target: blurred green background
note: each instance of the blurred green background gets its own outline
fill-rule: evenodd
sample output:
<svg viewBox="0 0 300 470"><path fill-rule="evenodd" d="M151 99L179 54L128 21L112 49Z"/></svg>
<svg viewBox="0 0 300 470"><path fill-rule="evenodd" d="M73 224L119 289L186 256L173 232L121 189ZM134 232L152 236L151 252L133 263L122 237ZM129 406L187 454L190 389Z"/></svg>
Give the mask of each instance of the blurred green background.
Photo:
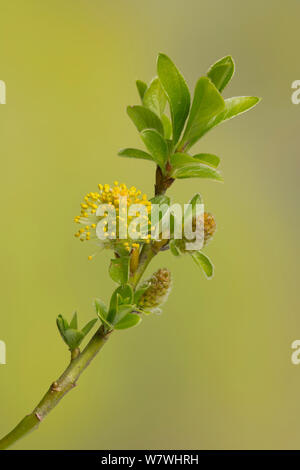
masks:
<svg viewBox="0 0 300 470"><path fill-rule="evenodd" d="M127 105L138 103L134 80L150 80L155 73L156 56L159 51L167 53L181 69L191 87L213 62L230 53L236 60L237 72L224 96L255 95L264 97L256 109L211 131L194 149L221 156L225 185L196 180L178 181L169 194L184 203L198 190L204 195L206 207L216 215L219 230L207 250L217 269L214 279L208 282L188 257L178 260L165 252L152 267L167 266L172 270L175 287L161 317L147 317L138 328L114 334L98 358L81 379L77 388L51 413L40 429L19 443L14 449L202 449L299 448L300 366L291 365L291 341L300 338L298 244L300 228L299 211L299 136L300 106L291 105L291 82L300 78L298 45L300 4L298 0L209 1L189 0L116 1L88 0L15 1L1 0L0 77L7 85L7 106L0 106L1 178L1 305L0 338L7 343L7 365L0 367L0 435L7 433L35 404L68 362L68 353L56 330L55 319L59 313L69 316L77 308L82 324L94 316L92 301L97 296L107 300L114 286L107 273L109 253L102 254L90 263L87 258L94 248L75 239L73 221L84 193L95 190L99 182L125 181L151 194L154 178L152 163L122 159L116 156L119 147L140 145L138 134L124 112Z"/></svg>

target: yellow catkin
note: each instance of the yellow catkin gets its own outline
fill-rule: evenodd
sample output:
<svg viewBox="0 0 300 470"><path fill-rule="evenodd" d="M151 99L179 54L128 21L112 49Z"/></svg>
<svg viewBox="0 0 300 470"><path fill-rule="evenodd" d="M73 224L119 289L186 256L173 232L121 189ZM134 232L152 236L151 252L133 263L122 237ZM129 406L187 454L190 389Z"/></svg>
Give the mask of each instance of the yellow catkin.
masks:
<svg viewBox="0 0 300 470"><path fill-rule="evenodd" d="M147 238L139 240L139 243L129 237L125 240L116 238L119 232L119 223L124 222L127 228L129 224L132 220L134 216L128 216L128 210L132 204L142 204L146 206L148 215L143 216L146 226L151 231L151 223L150 219L151 205L151 201L148 200L147 195L139 190L134 186L127 187L125 183L120 183L116 180L112 185L98 183L98 192L90 192L85 195L81 204L81 214L74 218L75 223L83 224L85 228L81 228L75 233L75 237L80 239L81 241L93 239L97 239L96 230L98 222L108 215L107 211L103 216L97 216L97 210L100 204L107 204L113 207L117 215L116 220L112 223L114 230L109 234L106 227L103 227L105 239L101 241L108 248L116 249L116 244L123 246L127 252L139 251L140 245L147 243L151 243L151 233L148 234ZM119 205L120 197L127 197L127 208L123 207L121 210L121 216L119 216ZM136 232L135 227L132 232ZM126 215L128 224L126 223Z"/></svg>

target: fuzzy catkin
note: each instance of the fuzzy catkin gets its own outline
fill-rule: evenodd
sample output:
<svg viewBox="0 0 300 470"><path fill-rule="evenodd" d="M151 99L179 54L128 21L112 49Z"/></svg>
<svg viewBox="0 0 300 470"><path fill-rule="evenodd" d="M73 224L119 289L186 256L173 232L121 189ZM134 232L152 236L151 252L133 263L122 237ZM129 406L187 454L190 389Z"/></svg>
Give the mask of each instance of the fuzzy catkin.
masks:
<svg viewBox="0 0 300 470"><path fill-rule="evenodd" d="M160 268L157 272L153 274L151 278L147 281L148 287L142 296L139 302L139 307L146 310L151 311L160 307L166 300L170 292L171 288L171 275L170 271L165 268Z"/></svg>

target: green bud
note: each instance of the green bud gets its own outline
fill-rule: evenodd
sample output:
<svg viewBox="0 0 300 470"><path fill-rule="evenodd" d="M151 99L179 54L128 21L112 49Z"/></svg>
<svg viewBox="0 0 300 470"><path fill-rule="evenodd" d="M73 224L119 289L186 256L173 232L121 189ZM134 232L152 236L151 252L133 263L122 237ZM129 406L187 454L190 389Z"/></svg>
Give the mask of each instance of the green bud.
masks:
<svg viewBox="0 0 300 470"><path fill-rule="evenodd" d="M213 236L216 230L216 223L213 215L209 213L205 212L203 216L204 227L203 234L203 245L204 247ZM186 242L190 243L191 241L192 240L187 241L184 237L182 240L175 240L175 245L181 252L182 253L187 253L185 252L191 253L191 250L187 250L186 247ZM197 226L196 221L196 217L193 217L192 222L192 228L195 233ZM201 233L202 231L202 221L201 219L200 227Z"/></svg>
<svg viewBox="0 0 300 470"><path fill-rule="evenodd" d="M74 351L77 347L78 348L82 341L96 323L98 319L94 319L87 323L83 329L79 330L78 327L77 313L75 312L72 319L70 323L61 315L58 316L56 321L58 329L64 342L68 345L70 351Z"/></svg>
<svg viewBox="0 0 300 470"><path fill-rule="evenodd" d="M204 245L212 238L215 232L216 228L216 223L213 215L205 212L204 215Z"/></svg>
<svg viewBox="0 0 300 470"><path fill-rule="evenodd" d="M166 301L169 294L171 290L171 273L165 268L158 270L146 283L148 287L142 295L139 301L138 306L143 310L153 312L158 311L160 306Z"/></svg>

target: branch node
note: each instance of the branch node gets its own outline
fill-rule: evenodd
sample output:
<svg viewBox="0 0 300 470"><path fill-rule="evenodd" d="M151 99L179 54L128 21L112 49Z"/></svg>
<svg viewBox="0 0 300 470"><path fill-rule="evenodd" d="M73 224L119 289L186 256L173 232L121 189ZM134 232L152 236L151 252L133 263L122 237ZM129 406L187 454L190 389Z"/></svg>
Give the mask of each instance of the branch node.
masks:
<svg viewBox="0 0 300 470"><path fill-rule="evenodd" d="M44 419L43 418L39 413L35 412L35 415L40 422Z"/></svg>
<svg viewBox="0 0 300 470"><path fill-rule="evenodd" d="M56 392L58 392L62 390L58 383L58 381L57 383L56 381L52 383L51 388L50 386L51 393Z"/></svg>

